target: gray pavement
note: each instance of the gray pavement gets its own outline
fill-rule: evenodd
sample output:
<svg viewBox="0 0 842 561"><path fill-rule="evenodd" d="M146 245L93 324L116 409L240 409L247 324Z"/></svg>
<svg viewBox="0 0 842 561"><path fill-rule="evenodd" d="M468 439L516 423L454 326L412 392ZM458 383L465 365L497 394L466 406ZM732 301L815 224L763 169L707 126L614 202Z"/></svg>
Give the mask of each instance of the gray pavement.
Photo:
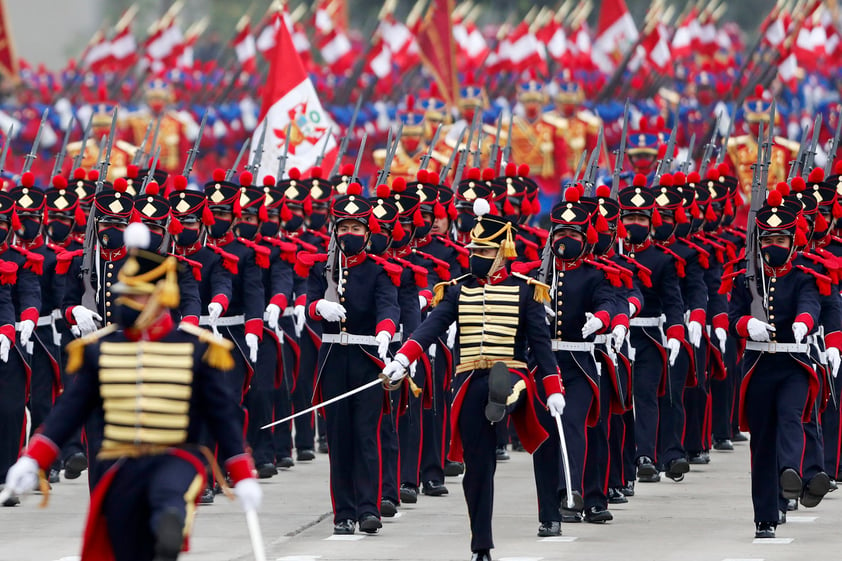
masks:
<svg viewBox="0 0 842 561"><path fill-rule="evenodd" d="M789 524L778 528L778 540L754 543L751 511L748 444L737 444L735 452L713 452L712 464L694 467L682 484L665 480L656 484L638 484L637 493L627 505L612 506L614 521L605 525L564 524L562 538L537 538L536 502L530 457L524 453L512 453L512 460L498 465L496 483L494 560L511 561L567 560L584 561L816 561L839 559L839 522L842 518L842 491L829 495L818 508L789 513ZM266 495L260 518L270 561L391 560L413 561L466 560L470 558L468 520L459 482L456 478L447 480L450 496L437 498L420 496L418 504L402 507L397 519L385 519L383 531L375 536L332 537L332 520L326 455L319 455L314 463L300 464L262 483ZM55 485L47 510L38 509L39 497L29 497L17 508L0 508L0 561L75 561L87 508L87 487L85 477ZM245 522L237 505L219 497L215 504L200 508L186 561L252 560Z"/></svg>

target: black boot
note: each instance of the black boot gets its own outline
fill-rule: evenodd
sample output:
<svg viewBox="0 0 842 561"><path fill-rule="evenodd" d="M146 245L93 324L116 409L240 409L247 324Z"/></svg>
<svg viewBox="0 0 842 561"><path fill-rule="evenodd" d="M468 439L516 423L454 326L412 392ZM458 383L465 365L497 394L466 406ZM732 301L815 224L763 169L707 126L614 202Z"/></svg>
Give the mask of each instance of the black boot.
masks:
<svg viewBox="0 0 842 561"><path fill-rule="evenodd" d="M155 531L156 544L155 542L155 556L154 561L176 561L183 545L183 536L184 522L180 513L174 510L168 510L161 515Z"/></svg>

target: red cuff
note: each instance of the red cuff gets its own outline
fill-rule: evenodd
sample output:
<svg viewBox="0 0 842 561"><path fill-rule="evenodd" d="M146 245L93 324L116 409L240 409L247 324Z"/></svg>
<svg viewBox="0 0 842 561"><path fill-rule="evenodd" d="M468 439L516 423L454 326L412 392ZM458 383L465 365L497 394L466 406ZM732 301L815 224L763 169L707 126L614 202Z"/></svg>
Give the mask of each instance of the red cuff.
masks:
<svg viewBox="0 0 842 561"><path fill-rule="evenodd" d="M51 466L58 456L60 452L59 447L51 440L41 434L36 434L30 441L25 454L35 460L41 469L46 470Z"/></svg>
<svg viewBox="0 0 842 561"><path fill-rule="evenodd" d="M393 337L396 331L396 326L394 322L390 319L384 319L378 323L375 329L376 334L384 331L388 332Z"/></svg>
<svg viewBox="0 0 842 561"><path fill-rule="evenodd" d="M409 339L402 345L398 352L399 353L405 355L409 360L410 364L414 362L420 358L424 352L421 346L414 339Z"/></svg>
<svg viewBox="0 0 842 561"><path fill-rule="evenodd" d="M305 294L298 296L294 301L295 306L299 306L299 305L303 306L306 305L306 294Z"/></svg>
<svg viewBox="0 0 842 561"><path fill-rule="evenodd" d="M183 323L192 324L190 325L197 326L198 328L199 323L199 319L198 317L193 315L188 315L190 316L184 316L181 321Z"/></svg>
<svg viewBox="0 0 842 561"><path fill-rule="evenodd" d="M223 309L223 315L227 311L229 304L229 300L227 296L223 294L218 294L212 298L211 303L217 303L221 305Z"/></svg>
<svg viewBox="0 0 842 561"><path fill-rule="evenodd" d="M684 326L680 325L674 325L666 328L666 337L676 339L680 341L684 341L685 337L685 331Z"/></svg>
<svg viewBox="0 0 842 561"><path fill-rule="evenodd" d="M795 318L794 322L800 322L806 324L808 328L808 333L813 331L814 325L814 321L811 315L805 312L805 313L800 314Z"/></svg>
<svg viewBox="0 0 842 561"><path fill-rule="evenodd" d="M736 330L738 335L745 338L749 337L747 326L748 322L752 319L752 316L743 316L736 322Z"/></svg>
<svg viewBox="0 0 842 561"><path fill-rule="evenodd" d="M263 318L253 318L245 322L245 334L253 334L257 336L259 340L262 340L263 330Z"/></svg>
<svg viewBox="0 0 842 561"><path fill-rule="evenodd" d="M320 300L315 300L309 305L308 310L308 314L310 318L317 321L321 321L323 319L321 315L317 313L316 306Z"/></svg>
<svg viewBox="0 0 842 561"><path fill-rule="evenodd" d="M628 329L630 325L629 322L629 318L627 314L621 314L614 316L611 325L612 329L620 325L624 326Z"/></svg>
<svg viewBox="0 0 842 561"><path fill-rule="evenodd" d="M75 307L76 306L69 306L65 311L65 319L69 325L74 326L72 325L76 325L76 322L72 312Z"/></svg>
<svg viewBox="0 0 842 561"><path fill-rule="evenodd" d="M721 313L714 316L712 320L712 326L716 329L722 328L727 331L728 327L728 319L727 314Z"/></svg>
<svg viewBox="0 0 842 561"><path fill-rule="evenodd" d="M287 307L288 299L285 294L277 294L270 299L270 304L274 304L278 306L283 312Z"/></svg>
<svg viewBox="0 0 842 561"><path fill-rule="evenodd" d="M10 341L12 346L15 344L16 336L15 326L12 324L8 324L0 326L0 335L6 336Z"/></svg>
<svg viewBox="0 0 842 561"><path fill-rule="evenodd" d="M599 331L600 332L604 331L610 324L610 316L608 312L604 310L602 310L595 313L594 316L602 322L603 326Z"/></svg>
<svg viewBox="0 0 842 561"><path fill-rule="evenodd" d="M634 305L636 311L635 312L633 316L633 317L637 317L640 313L642 309L642 306L639 300L635 297L630 297L628 300L629 303Z"/></svg>
<svg viewBox="0 0 842 561"><path fill-rule="evenodd" d="M703 309L696 309L692 310L689 316L689 321L693 321L697 322L703 326L706 325L706 311Z"/></svg>
<svg viewBox="0 0 842 561"><path fill-rule="evenodd" d="M251 455L244 453L228 459L225 464L226 469L228 472L234 485L245 479L254 478L256 474L254 463Z"/></svg>
<svg viewBox="0 0 842 561"><path fill-rule="evenodd" d="M545 376L542 381L546 395L548 396L554 393L563 393L563 387L560 375L557 373L553 375Z"/></svg>
<svg viewBox="0 0 842 561"><path fill-rule="evenodd" d="M31 307L22 311L20 315L20 321L30 320L37 324L39 317L39 312L35 307Z"/></svg>
<svg viewBox="0 0 842 561"><path fill-rule="evenodd" d="M842 350L842 331L837 331L825 335L825 344L827 348L833 347Z"/></svg>

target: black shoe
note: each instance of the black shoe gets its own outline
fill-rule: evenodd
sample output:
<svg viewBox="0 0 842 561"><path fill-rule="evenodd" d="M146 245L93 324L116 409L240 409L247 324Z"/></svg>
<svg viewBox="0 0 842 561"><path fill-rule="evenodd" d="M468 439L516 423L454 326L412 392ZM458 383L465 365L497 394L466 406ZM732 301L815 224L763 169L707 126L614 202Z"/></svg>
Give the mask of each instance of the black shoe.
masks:
<svg viewBox="0 0 842 561"><path fill-rule="evenodd" d="M455 477L463 474L465 469L463 463L457 462L448 461L445 462L444 469L445 476L450 477Z"/></svg>
<svg viewBox="0 0 842 561"><path fill-rule="evenodd" d="M306 462L315 460L315 452L311 449L300 449L297 454L297 461L302 462Z"/></svg>
<svg viewBox="0 0 842 561"><path fill-rule="evenodd" d="M794 511L798 510L798 500L796 499L787 499L787 505L786 510L789 511Z"/></svg>
<svg viewBox="0 0 842 561"><path fill-rule="evenodd" d="M768 522L757 522L756 527L755 538L775 538L775 534L776 524Z"/></svg>
<svg viewBox="0 0 842 561"><path fill-rule="evenodd" d="M749 440L747 436L743 433L738 431L736 431L733 435L731 439L732 442L746 442Z"/></svg>
<svg viewBox="0 0 842 561"><path fill-rule="evenodd" d="M829 492L833 492L837 490L838 488L838 484L836 480L832 479L830 481L830 487Z"/></svg>
<svg viewBox="0 0 842 561"><path fill-rule="evenodd" d="M708 450L702 452L702 456L706 464L709 464L711 460L710 451Z"/></svg>
<svg viewBox="0 0 842 561"><path fill-rule="evenodd" d="M786 515L786 511L783 511L779 510L778 525L782 525L787 523Z"/></svg>
<svg viewBox="0 0 842 561"><path fill-rule="evenodd" d="M483 550L478 552L473 552L471 559L471 561L492 561L489 550Z"/></svg>
<svg viewBox="0 0 842 561"><path fill-rule="evenodd" d="M432 481L428 481L423 483L422 490L423 494L431 496L443 496L448 494L449 492L447 488L443 483Z"/></svg>
<svg viewBox="0 0 842 561"><path fill-rule="evenodd" d="M516 441L512 443L512 451L517 452L525 452L525 448L523 446L519 441Z"/></svg>
<svg viewBox="0 0 842 561"><path fill-rule="evenodd" d="M690 463L684 458L677 458L669 463L665 472L666 476L676 482L680 482L684 480L685 475L690 469Z"/></svg>
<svg viewBox="0 0 842 561"><path fill-rule="evenodd" d="M266 464L261 464L256 467L257 474L259 479L267 479L272 477L278 474L276 466L271 463L264 463Z"/></svg>
<svg viewBox="0 0 842 561"><path fill-rule="evenodd" d="M334 528L334 535L351 535L355 533L355 525L354 521L350 519L346 519L335 523Z"/></svg>
<svg viewBox="0 0 842 561"><path fill-rule="evenodd" d="M552 521L550 522L542 522L540 525L537 533L538 537L546 537L559 536L562 534L561 527L561 523L557 521Z"/></svg>
<svg viewBox="0 0 842 561"><path fill-rule="evenodd" d="M732 441L729 439L725 439L721 440L714 441L713 448L714 450L723 451L733 451L734 449Z"/></svg>
<svg viewBox="0 0 842 561"><path fill-rule="evenodd" d="M699 453L690 454L688 460L689 464L694 465L704 465L709 463L709 457L706 457L703 452L697 452Z"/></svg>
<svg viewBox="0 0 842 561"><path fill-rule="evenodd" d="M397 507L395 502L389 499L382 499L380 506L380 513L382 517L390 518L395 516L397 512Z"/></svg>
<svg viewBox="0 0 842 561"><path fill-rule="evenodd" d="M281 469L287 469L295 466L293 459L290 457L283 457L278 460L275 463L276 468Z"/></svg>
<svg viewBox="0 0 842 561"><path fill-rule="evenodd" d="M607 493L608 499L608 504L625 504L629 502L626 496L622 492L619 488L609 488Z"/></svg>
<svg viewBox="0 0 842 561"><path fill-rule="evenodd" d="M19 497L15 496L11 496L2 503L3 508L4 507L14 507L20 504L20 500Z"/></svg>
<svg viewBox="0 0 842 561"><path fill-rule="evenodd" d="M488 401L485 408L485 416L488 421L492 423L500 423L505 417L507 400L512 391L511 378L511 374L508 367L503 362L497 362L491 368L488 375L488 386L489 390Z"/></svg>
<svg viewBox="0 0 842 561"><path fill-rule="evenodd" d="M87 459L84 453L78 452L70 456L64 463L65 479L71 480L79 478L84 470L87 469L88 465Z"/></svg>
<svg viewBox="0 0 842 561"><path fill-rule="evenodd" d="M48 482L51 484L55 484L60 482L60 471L54 468L49 469Z"/></svg>
<svg viewBox="0 0 842 561"><path fill-rule="evenodd" d="M631 497L635 496L635 489L634 491L635 481L628 481L625 486L619 489L622 494L627 497Z"/></svg>
<svg viewBox="0 0 842 561"><path fill-rule="evenodd" d="M658 469L650 458L646 456L642 456L637 460L638 482L660 482L660 475Z"/></svg>
<svg viewBox="0 0 842 561"><path fill-rule="evenodd" d="M816 507L830 490L831 486L831 481L829 476L825 472L821 472L812 477L805 487L802 495L800 499L801 504L808 508Z"/></svg>
<svg viewBox="0 0 842 561"><path fill-rule="evenodd" d="M207 505L208 504L213 504L214 502L215 493L213 489L208 487L209 488L205 488L199 500L199 504Z"/></svg>
<svg viewBox="0 0 842 561"><path fill-rule="evenodd" d="M412 485L406 484L402 484L400 488L400 499L401 503L413 504L417 503L418 489Z"/></svg>
<svg viewBox="0 0 842 561"><path fill-rule="evenodd" d="M580 523L583 521L583 517L582 512L573 510L569 510L562 508L561 511L562 522L566 524L573 523Z"/></svg>
<svg viewBox="0 0 842 561"><path fill-rule="evenodd" d="M328 448L327 443L325 438L321 438L318 440L317 451L320 453L327 454L328 452Z"/></svg>
<svg viewBox="0 0 842 561"><path fill-rule="evenodd" d="M369 514L370 515L364 515L359 522L359 526L360 530L368 534L376 534L382 527L382 522L377 516Z"/></svg>
<svg viewBox="0 0 842 561"><path fill-rule="evenodd" d="M496 461L507 461L511 459L507 451L505 446L498 446L496 449Z"/></svg>
<svg viewBox="0 0 842 561"><path fill-rule="evenodd" d="M562 489L559 494L561 507L563 510L582 511L584 508L584 502L583 498L581 494L578 490L572 490L571 496L573 503L573 507L568 510L566 489Z"/></svg>
<svg viewBox="0 0 842 561"><path fill-rule="evenodd" d="M798 472L791 468L785 468L780 476L781 497L788 499L797 499L801 496L803 484Z"/></svg>
<svg viewBox="0 0 842 561"><path fill-rule="evenodd" d="M613 520L613 516L608 509L599 506L592 506L584 510L584 521L590 523L604 523Z"/></svg>

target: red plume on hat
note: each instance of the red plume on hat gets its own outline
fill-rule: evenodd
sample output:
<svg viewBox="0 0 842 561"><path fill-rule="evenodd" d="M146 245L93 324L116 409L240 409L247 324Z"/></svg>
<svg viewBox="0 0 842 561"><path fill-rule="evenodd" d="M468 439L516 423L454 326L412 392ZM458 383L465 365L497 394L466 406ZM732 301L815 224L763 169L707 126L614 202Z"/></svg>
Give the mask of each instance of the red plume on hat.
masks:
<svg viewBox="0 0 842 561"><path fill-rule="evenodd" d="M183 225L175 215L171 215L170 222L167 228L170 234L175 235L179 234L183 232Z"/></svg>
<svg viewBox="0 0 842 561"><path fill-rule="evenodd" d="M401 224L400 220L395 222L392 231L392 238L397 241L402 241L406 234Z"/></svg>
<svg viewBox="0 0 842 561"><path fill-rule="evenodd" d="M652 225L656 227L658 227L662 225L663 221L661 216L657 209L653 209L652 220Z"/></svg>

